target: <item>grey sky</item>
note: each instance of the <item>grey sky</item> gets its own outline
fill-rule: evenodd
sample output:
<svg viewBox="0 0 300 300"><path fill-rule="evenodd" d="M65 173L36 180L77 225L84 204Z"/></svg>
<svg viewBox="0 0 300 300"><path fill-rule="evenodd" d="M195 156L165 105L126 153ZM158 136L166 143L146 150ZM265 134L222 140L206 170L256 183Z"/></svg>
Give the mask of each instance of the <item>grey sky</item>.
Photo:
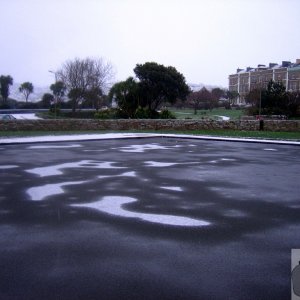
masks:
<svg viewBox="0 0 300 300"><path fill-rule="evenodd" d="M58 69L64 61L78 57L102 57L112 63L116 70L116 80L123 80L133 75L133 69L137 63L153 61L166 65L171 65L184 75L189 83L203 83L227 87L229 74L234 73L237 67L255 66L260 63L265 64L287 60L295 61L300 55L300 0L294 0L88 0L0 0L1 9L0 46L0 74L11 75L15 82L31 81L35 85L46 86L54 82L53 75L47 71Z"/></svg>

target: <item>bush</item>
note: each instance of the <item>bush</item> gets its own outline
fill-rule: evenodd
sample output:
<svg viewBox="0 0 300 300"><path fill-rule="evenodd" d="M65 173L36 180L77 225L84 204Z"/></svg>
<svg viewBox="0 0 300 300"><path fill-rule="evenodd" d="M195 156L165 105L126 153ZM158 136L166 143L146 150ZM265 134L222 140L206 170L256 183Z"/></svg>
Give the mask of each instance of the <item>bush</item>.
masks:
<svg viewBox="0 0 300 300"><path fill-rule="evenodd" d="M144 109L146 108L139 107L135 112L134 117L137 119L150 119L151 117L151 113L149 109Z"/></svg>
<svg viewBox="0 0 300 300"><path fill-rule="evenodd" d="M175 115L171 112L168 110L162 110L162 111L159 115L160 118L163 119L176 119Z"/></svg>
<svg viewBox="0 0 300 300"><path fill-rule="evenodd" d="M54 114L58 114L56 115L60 114L60 108L59 107L51 106L50 110L49 108L50 113Z"/></svg>
<svg viewBox="0 0 300 300"><path fill-rule="evenodd" d="M93 119L95 114L94 111L76 111L74 112L70 111L64 112L66 111L61 111L60 114L61 117L69 118L86 119Z"/></svg>
<svg viewBox="0 0 300 300"><path fill-rule="evenodd" d="M39 108L39 104L36 102L26 102L28 103L21 101L23 102L19 101L21 102L17 102L16 107L16 108L21 109L37 109Z"/></svg>
<svg viewBox="0 0 300 300"><path fill-rule="evenodd" d="M119 109L115 109L111 108L113 109L100 110L102 111L97 112L94 114L94 118L99 119L109 119L124 118L124 115L122 118L122 113Z"/></svg>
<svg viewBox="0 0 300 300"><path fill-rule="evenodd" d="M141 119L156 119L160 118L160 114L156 111L154 110L150 110L147 108L145 108L139 107L136 111L134 115L134 118Z"/></svg>

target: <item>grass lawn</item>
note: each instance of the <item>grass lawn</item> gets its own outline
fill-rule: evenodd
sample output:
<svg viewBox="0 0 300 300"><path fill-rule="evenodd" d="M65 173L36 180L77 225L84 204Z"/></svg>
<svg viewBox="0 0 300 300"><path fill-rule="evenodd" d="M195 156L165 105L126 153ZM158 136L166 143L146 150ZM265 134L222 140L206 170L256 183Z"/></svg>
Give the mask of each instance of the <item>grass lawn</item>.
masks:
<svg viewBox="0 0 300 300"><path fill-rule="evenodd" d="M53 135L65 135L88 134L93 134L116 133L155 133L186 134L195 135L202 136L200 135L213 136L243 138L268 139L289 140L300 141L300 132L281 132L259 131L252 131L218 130L202 130L180 131L156 131L134 130L129 130L125 131L0 131L0 138L19 137L25 137Z"/></svg>
<svg viewBox="0 0 300 300"><path fill-rule="evenodd" d="M192 109L185 109L187 108L179 109L169 108L170 111L175 115L177 119L184 119L188 118L195 119L210 118L214 119L216 115L217 116L224 116L228 117L233 120L237 120L238 119L243 115L244 115L244 110L242 109L237 110L235 109L227 110L223 108L215 108L212 110L198 110L196 115L194 114L194 110Z"/></svg>

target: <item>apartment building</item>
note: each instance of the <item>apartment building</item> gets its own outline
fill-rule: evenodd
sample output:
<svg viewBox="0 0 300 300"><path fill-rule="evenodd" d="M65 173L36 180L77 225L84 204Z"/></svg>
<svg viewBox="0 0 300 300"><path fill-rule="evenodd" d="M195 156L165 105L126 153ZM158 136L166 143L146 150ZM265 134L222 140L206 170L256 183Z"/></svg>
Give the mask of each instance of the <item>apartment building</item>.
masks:
<svg viewBox="0 0 300 300"><path fill-rule="evenodd" d="M295 63L291 63L290 61L283 61L281 65L274 63L270 63L268 66L260 64L255 68L249 67L245 69L237 69L237 72L235 74L229 75L229 91L234 91L238 92L239 96L236 101L236 104L240 105L245 104L245 96L251 91L255 89L263 89L267 88L268 83L271 79L276 82L282 82L288 91L300 91L300 59L297 59Z"/></svg>

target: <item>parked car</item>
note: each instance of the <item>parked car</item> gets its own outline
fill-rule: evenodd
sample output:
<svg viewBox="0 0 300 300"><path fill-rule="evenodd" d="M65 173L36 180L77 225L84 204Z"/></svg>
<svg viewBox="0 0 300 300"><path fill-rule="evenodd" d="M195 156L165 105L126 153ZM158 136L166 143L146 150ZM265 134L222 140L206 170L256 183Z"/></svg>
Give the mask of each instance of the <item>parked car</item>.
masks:
<svg viewBox="0 0 300 300"><path fill-rule="evenodd" d="M13 115L7 114L0 114L0 120L12 120L16 119Z"/></svg>

